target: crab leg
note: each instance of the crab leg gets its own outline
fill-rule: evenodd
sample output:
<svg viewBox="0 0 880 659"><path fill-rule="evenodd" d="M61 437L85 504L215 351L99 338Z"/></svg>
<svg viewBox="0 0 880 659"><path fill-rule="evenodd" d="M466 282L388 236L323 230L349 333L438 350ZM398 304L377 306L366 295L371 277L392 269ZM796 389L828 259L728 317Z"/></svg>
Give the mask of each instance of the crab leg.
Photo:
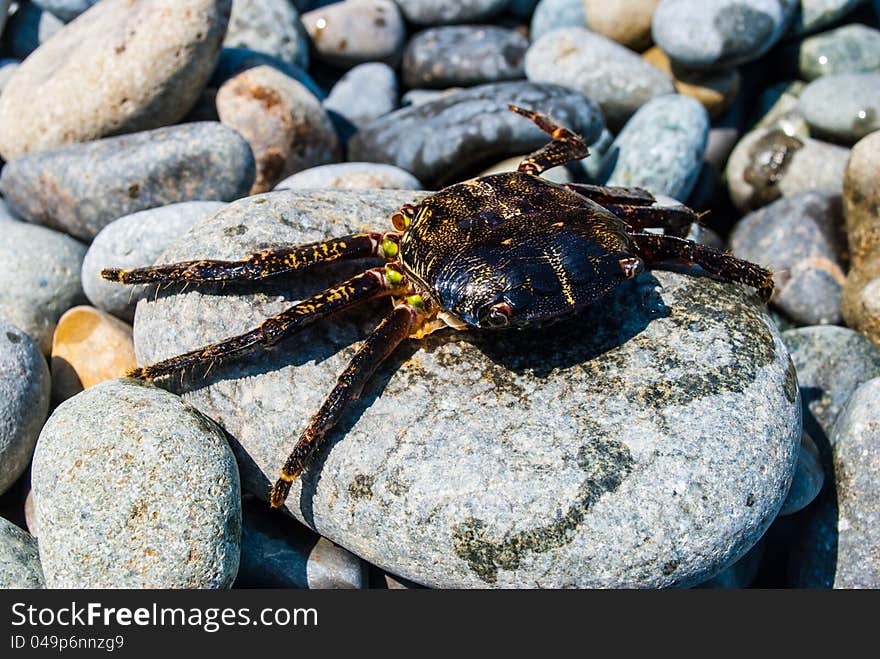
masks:
<svg viewBox="0 0 880 659"><path fill-rule="evenodd" d="M536 112L509 105L509 109L531 120L540 128L552 136L552 141L523 159L519 166L517 171L537 175L550 168L562 165L568 162L581 159L589 155L589 150L581 137L572 131L557 124L552 118Z"/></svg>
<svg viewBox="0 0 880 659"><path fill-rule="evenodd" d="M390 236L379 233L362 233L283 249L269 249L258 252L236 261L198 260L126 270L111 268L102 271L102 278L127 284L187 282L207 282L257 280L292 272L320 263L327 263L339 260L383 255L383 248Z"/></svg>
<svg viewBox="0 0 880 659"><path fill-rule="evenodd" d="M198 364L208 364L250 352L258 348L272 346L283 338L290 336L314 321L330 314L350 307L357 303L387 295L403 293L405 285L396 271L390 277L386 268L374 268L358 275L335 287L300 302L282 312L263 321L259 326L244 333L147 366L129 371L129 376L147 379L159 378Z"/></svg>
<svg viewBox="0 0 880 659"><path fill-rule="evenodd" d="M629 235L635 243L640 256L650 265L656 266L665 263L683 263L687 265L698 265L708 272L723 280L736 282L756 288L763 302L769 301L774 291L774 285L772 272L755 264L735 257L728 253L687 240L672 236L644 233L633 233Z"/></svg>
<svg viewBox="0 0 880 659"><path fill-rule="evenodd" d="M411 334L419 316L419 310L407 301L397 305L367 338L337 380L336 384L297 442L282 468L280 475L270 493L270 505L275 508L282 506L288 495L292 483L302 472L314 456L327 432L335 426L349 402L358 399L364 386L381 363Z"/></svg>
<svg viewBox="0 0 880 659"><path fill-rule="evenodd" d="M577 183L567 183L563 186L603 206L610 204L619 204L645 206L650 206L656 202L656 198L644 188L634 187L605 186Z"/></svg>
<svg viewBox="0 0 880 659"><path fill-rule="evenodd" d="M692 224L699 220L699 215L689 207L683 206L670 207L615 204L607 204L603 207L637 230L649 227L657 227L665 229L668 235L680 237L686 236Z"/></svg>

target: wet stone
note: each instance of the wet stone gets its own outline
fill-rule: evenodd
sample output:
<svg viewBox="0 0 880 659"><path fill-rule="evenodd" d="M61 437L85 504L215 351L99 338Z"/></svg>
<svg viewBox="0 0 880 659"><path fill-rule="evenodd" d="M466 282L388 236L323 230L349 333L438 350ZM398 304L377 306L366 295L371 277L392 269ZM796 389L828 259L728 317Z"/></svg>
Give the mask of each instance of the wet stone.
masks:
<svg viewBox="0 0 880 659"><path fill-rule="evenodd" d="M303 69L308 68L309 52L308 38L297 11L293 4L288 0L233 0L227 32L223 43L224 47L245 48L266 53Z"/></svg>
<svg viewBox="0 0 880 659"><path fill-rule="evenodd" d="M32 486L40 530L39 553L49 588L223 588L231 586L239 565L241 524L240 484L237 466L224 435L214 423L174 395L128 378L103 382L64 402L55 410L40 435L32 469Z"/></svg>
<svg viewBox="0 0 880 659"><path fill-rule="evenodd" d="M506 82L478 86L414 106L404 107L371 123L356 134L348 144L348 158L354 161L384 162L398 166L410 172L427 185L433 186L443 181L449 182L482 162L490 163L504 157L530 151L546 144L549 136L525 118L510 111L506 106L510 103L551 115L563 124L581 134L589 142L598 136L603 125L601 112L595 104L578 92L557 85L522 82Z"/></svg>
<svg viewBox="0 0 880 659"><path fill-rule="evenodd" d="M642 187L655 194L665 195L680 200L686 200L693 189L701 169L709 127L709 120L706 110L696 100L680 95L666 95L653 99L641 107L626 124L603 157L602 172L598 178L609 185Z"/></svg>
<svg viewBox="0 0 880 659"><path fill-rule="evenodd" d="M452 86L470 86L479 84L524 78L523 59L529 44L527 39L514 30L495 26L476 26L470 25L431 28L418 33L407 43L402 62L402 78L405 85L412 88L444 88Z"/></svg>
<svg viewBox="0 0 880 659"><path fill-rule="evenodd" d="M808 191L778 200L746 216L736 225L730 240L735 256L763 265L776 273L774 278L776 286L773 303L784 311L790 318L803 325L833 324L841 322L840 307L841 289L846 277L841 262L841 256L846 250L841 204L839 195L815 191Z"/></svg>
<svg viewBox="0 0 880 659"><path fill-rule="evenodd" d="M789 488L800 441L800 407L794 372L780 339L753 292L739 286L681 274L654 272L628 282L595 308L536 337L534 332L435 333L419 344L407 341L379 371L330 436L314 466L293 486L287 509L322 535L388 571L421 584L442 587L666 586L699 583L734 561L757 541L780 507ZM264 498L288 450L361 340L390 306L379 300L309 328L275 350L214 368L206 380L184 381L185 398L219 421L232 436L246 490ZM307 242L384 224L400 204L419 200L417 193L381 191L300 193L283 191L237 202L171 248L164 259L235 258L261 247ZM363 266L350 267L317 271L292 286L262 287L229 297L207 289L161 292L157 301L141 301L135 327L136 351L142 364L239 332ZM242 225L249 231L229 237L227 228Z"/></svg>
<svg viewBox="0 0 880 659"><path fill-rule="evenodd" d="M346 139L359 129L372 121L393 111L398 108L398 82L394 70L386 64L378 62L370 62L353 67L333 86L323 105L341 136Z"/></svg>
<svg viewBox="0 0 880 659"><path fill-rule="evenodd" d="M582 28L571 27L556 30L533 42L526 54L525 67L529 80L563 85L577 90L600 105L609 125L613 129L621 126L643 105L654 97L675 92L673 82L669 76L643 60L635 53L611 40Z"/></svg>
<svg viewBox="0 0 880 659"><path fill-rule="evenodd" d="M23 222L11 221L2 224L3 239L0 243L0 263L5 264L0 270L0 319L10 323L21 329L37 343L44 354L49 354L55 324L63 312L84 300L79 274L87 247L67 235L46 228ZM4 172L10 167L7 163Z"/></svg>
<svg viewBox="0 0 880 659"><path fill-rule="evenodd" d="M566 27L587 27L585 12L585 6L583 0L540 0L535 9L530 26L530 38L533 43L545 34L556 29Z"/></svg>
<svg viewBox="0 0 880 659"><path fill-rule="evenodd" d="M224 202L192 201L168 205L131 214L116 220L100 231L89 247L82 264L82 286L86 296L93 305L130 323L133 319L136 305L138 301L155 291L148 285L124 286L100 278L101 269L112 267L128 269L156 264L161 253L175 240L184 234L199 221L213 214L225 206Z"/></svg>
<svg viewBox="0 0 880 659"><path fill-rule="evenodd" d="M217 122L201 122L169 127L62 147L23 157L7 164L0 175L0 191L16 213L29 221L61 229L80 239L89 241L102 229L114 220L137 211L183 201L198 200L228 201L247 195L254 180L254 157L248 144L238 132Z"/></svg>
<svg viewBox="0 0 880 659"><path fill-rule="evenodd" d="M38 435L46 418L49 406L50 376L46 362L38 346L22 330L0 319L0 494L4 493L25 471L31 459Z"/></svg>
<svg viewBox="0 0 880 659"><path fill-rule="evenodd" d="M345 189L398 189L421 190L425 187L407 171L394 166L380 163L348 162L320 166L304 170L285 179L278 184L275 189L324 189L328 188Z"/></svg>
<svg viewBox="0 0 880 659"><path fill-rule="evenodd" d="M809 81L831 74L851 72L866 72L880 70L880 31L861 24L851 24L804 39L799 48L798 55L799 70L802 78Z"/></svg>
<svg viewBox="0 0 880 659"><path fill-rule="evenodd" d="M488 18L498 13L508 4L509 0L470 0L466 2L461 0L395 0L400 9L407 20L417 25L442 25L460 23L469 23Z"/></svg>
<svg viewBox="0 0 880 659"><path fill-rule="evenodd" d="M36 538L31 535L6 519L0 518L0 589L40 589L45 588L45 583L40 562Z"/></svg>
<svg viewBox="0 0 880 659"><path fill-rule="evenodd" d="M816 137L825 137L848 144L854 143L869 133L880 130L880 71L873 73L842 73L825 76L809 84L803 91L800 98L800 109Z"/></svg>

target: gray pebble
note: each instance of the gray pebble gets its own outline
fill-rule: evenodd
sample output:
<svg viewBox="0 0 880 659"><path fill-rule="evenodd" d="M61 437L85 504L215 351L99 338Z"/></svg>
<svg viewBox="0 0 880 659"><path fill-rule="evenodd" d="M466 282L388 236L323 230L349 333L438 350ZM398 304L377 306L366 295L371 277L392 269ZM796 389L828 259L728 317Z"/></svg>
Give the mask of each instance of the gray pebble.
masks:
<svg viewBox="0 0 880 659"><path fill-rule="evenodd" d="M69 22L98 2L98 0L31 0L32 3L51 13L65 23Z"/></svg>
<svg viewBox="0 0 880 659"><path fill-rule="evenodd" d="M393 111L398 108L398 86L396 74L392 68L386 64L378 62L370 62L353 67L333 86L323 104L324 108L337 125L337 131L346 138L368 123Z"/></svg>
<svg viewBox="0 0 880 659"><path fill-rule="evenodd" d="M754 128L767 128L780 129L787 135L799 138L809 137L809 127L800 109L800 96L806 86L803 81L784 81L766 88L758 100L758 114L762 115Z"/></svg>
<svg viewBox="0 0 880 659"><path fill-rule="evenodd" d="M247 195L255 176L254 159L249 145L236 130L215 122L203 122L169 127L62 147L23 157L6 164L0 176L0 190L14 211L29 221L61 229L82 240L90 240L113 220L137 211L177 202L195 200L231 200Z"/></svg>
<svg viewBox="0 0 880 659"><path fill-rule="evenodd" d="M772 47L784 33L796 3L792 0L703 0L697 3L690 0L662 0L653 15L652 30L655 43L678 65L698 69L727 69L758 59Z"/></svg>
<svg viewBox="0 0 880 659"><path fill-rule="evenodd" d="M514 30L490 25L470 25L430 28L420 32L410 39L404 52L402 67L402 78L405 85L412 88L446 88L452 86L470 86L479 84L524 78L523 60L529 44L527 39Z"/></svg>
<svg viewBox="0 0 880 659"><path fill-rule="evenodd" d="M223 588L231 586L240 562L241 506L238 468L223 433L214 423L174 395L133 379L104 381L65 401L54 411L40 435L32 469L32 485L40 529L40 557L49 588Z"/></svg>
<svg viewBox="0 0 880 659"><path fill-rule="evenodd" d="M407 20L417 25L441 25L473 22L488 18L498 13L508 4L509 0L395 0Z"/></svg>
<svg viewBox="0 0 880 659"><path fill-rule="evenodd" d="M0 589L45 589L45 583L39 557L37 543L35 538L6 519L0 518Z"/></svg>
<svg viewBox="0 0 880 659"><path fill-rule="evenodd" d="M503 82L474 87L418 105L402 108L373 122L356 134L349 143L348 157L352 160L390 163L409 171L427 185L437 185L442 181L450 182L479 163L522 153L541 147L549 141L549 136L527 119L512 112L506 107L509 103L549 114L566 126L582 134L588 142L597 138L603 125L601 111L593 102L576 91L555 85L524 82Z"/></svg>
<svg viewBox="0 0 880 659"><path fill-rule="evenodd" d="M462 90L458 87L454 87L443 90L427 89L412 89L403 94L401 101L401 106L420 105L427 102L436 100L457 92Z"/></svg>
<svg viewBox="0 0 880 659"><path fill-rule="evenodd" d="M245 48L271 55L302 69L307 69L309 62L309 49L308 38L297 11L289 0L233 0L232 9L226 34L223 44L226 47Z"/></svg>
<svg viewBox="0 0 880 659"><path fill-rule="evenodd" d="M693 189L701 169L709 128L709 118L705 109L698 101L682 95L672 94L653 99L641 107L626 124L603 157L601 181L613 186L631 186L642 187L655 194L665 195L680 200L686 200Z"/></svg>
<svg viewBox="0 0 880 659"><path fill-rule="evenodd" d="M803 91L800 98L800 108L806 120L817 137L826 137L849 144L853 143L870 133L880 129L880 71L872 73L842 73L825 76L809 84Z"/></svg>
<svg viewBox="0 0 880 659"><path fill-rule="evenodd" d="M148 286L121 286L117 283L106 281L100 277L101 270L108 267L135 268L156 264L161 253L175 240L184 234L199 221L215 213L225 206L224 202L202 201L192 201L168 205L131 214L114 221L99 232L90 246L83 261L81 272L83 290L92 305L132 323L137 302L155 290Z"/></svg>
<svg viewBox="0 0 880 659"><path fill-rule="evenodd" d="M757 541L783 502L791 481L800 441L800 409L795 376L783 344L752 293L739 286L681 274L654 272L631 281L600 303L601 310L554 326L553 332L454 333L437 331L421 344L408 343L384 366L331 434L316 463L293 488L287 509L321 534L386 570L425 585L448 587L666 586L699 583L736 559ZM296 437L360 342L388 305L384 302L346 313L308 329L274 351L216 367L207 381L186 384L186 398L220 421L239 445L244 486L262 498ZM368 227L382 228L400 203L418 201L411 192L281 191L234 204L165 253L165 258L236 258L259 247L312 241ZM357 268L317 270L296 283L227 297L207 289L167 292L139 305L134 337L139 361L147 363L240 331ZM230 238L227 228L244 224L250 230Z"/></svg>
<svg viewBox="0 0 880 659"><path fill-rule="evenodd" d="M533 43L547 33L559 28L578 27L588 27L583 0L540 0L534 11L530 26L530 38Z"/></svg>
<svg viewBox="0 0 880 659"><path fill-rule="evenodd" d="M578 90L601 107L610 128L615 129L621 126L643 105L654 97L675 92L673 82L667 75L641 58L637 54L609 39L583 28L570 27L553 31L533 42L526 55L525 64L526 73L530 81L555 83Z"/></svg>
<svg viewBox="0 0 880 659"><path fill-rule="evenodd" d="M0 320L0 494L4 493L24 472L30 462L37 438L48 413L50 390L50 378L48 366L39 348L28 335L13 325Z"/></svg>
<svg viewBox="0 0 880 659"><path fill-rule="evenodd" d="M788 31L790 35L795 35L811 33L837 21L858 7L866 0L797 0L798 8L795 12L791 25Z"/></svg>
<svg viewBox="0 0 880 659"><path fill-rule="evenodd" d="M44 354L49 354L56 322L66 310L84 301L80 278L80 270L87 247L67 235L39 226L16 221L0 224L0 261L4 266L0 271L0 318L20 328L37 343Z"/></svg>
<svg viewBox="0 0 880 659"><path fill-rule="evenodd" d="M310 37L317 58L332 65L346 67L370 61L379 61L394 65L399 61L406 36L406 27L397 5L391 0L344 0L307 12L301 18Z"/></svg>
<svg viewBox="0 0 880 659"><path fill-rule="evenodd" d="M783 505L779 512L780 516L789 515L800 511L815 500L821 490L824 483L824 474L818 449L810 436L805 432L802 440L794 477L790 489Z"/></svg>
<svg viewBox="0 0 880 659"><path fill-rule="evenodd" d="M826 75L849 72L867 72L880 70L880 31L861 24L851 24L826 32L802 40L798 52L799 73L803 79L810 81Z"/></svg>
<svg viewBox="0 0 880 659"><path fill-rule="evenodd" d="M398 189L421 190L425 188L420 181L403 169L388 164L360 162L348 162L320 166L301 171L281 181L274 189L325 189L329 188L344 189Z"/></svg>

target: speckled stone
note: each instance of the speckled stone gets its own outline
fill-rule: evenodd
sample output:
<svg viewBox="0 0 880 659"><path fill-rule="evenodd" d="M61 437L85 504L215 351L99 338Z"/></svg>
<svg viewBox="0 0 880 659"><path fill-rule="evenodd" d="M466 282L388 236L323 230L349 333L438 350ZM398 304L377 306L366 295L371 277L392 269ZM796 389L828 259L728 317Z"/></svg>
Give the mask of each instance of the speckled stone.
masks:
<svg viewBox="0 0 880 659"><path fill-rule="evenodd" d="M790 490L782 507L779 512L780 516L789 515L800 511L815 500L821 490L824 483L824 474L818 449L810 436L805 432L801 441L801 447L798 457L795 473Z"/></svg>
<svg viewBox="0 0 880 659"><path fill-rule="evenodd" d="M787 197L809 190L819 190L838 195L842 193L844 171L849 157L848 148L801 136L790 135L781 127L756 129L745 135L738 143L729 157L726 168L726 177L731 198L736 207L744 212L760 208L781 197Z"/></svg>
<svg viewBox="0 0 880 659"><path fill-rule="evenodd" d="M708 113L699 102L686 96L673 94L656 98L643 105L626 124L604 156L600 180L612 186L631 186L642 187L655 194L660 194L686 201L693 189L701 168L709 127Z"/></svg>
<svg viewBox="0 0 880 659"><path fill-rule="evenodd" d="M804 39L801 43L798 52L798 61L800 76L804 79L810 81L826 75L849 72L866 72L880 70L880 31L861 24L851 24Z"/></svg>
<svg viewBox="0 0 880 659"><path fill-rule="evenodd" d="M526 55L525 68L528 80L561 84L577 90L600 105L607 122L612 129L619 127L643 105L656 96L673 93L674 87L671 78L655 67L641 59L638 55L613 41L583 28L571 27L553 31L533 42Z"/></svg>
<svg viewBox="0 0 880 659"><path fill-rule="evenodd" d="M738 257L764 265L773 271L776 288L773 303L784 311L790 318L803 325L833 324L841 322L840 307L841 289L846 277L840 259L846 251L846 246L840 197L835 194L818 191L809 191L780 199L746 216L736 225L730 239L731 248Z"/></svg>
<svg viewBox="0 0 880 659"><path fill-rule="evenodd" d="M50 38L65 26L63 22L50 12L42 10L38 5L31 2L20 2L16 11L9 18L3 35L7 53L21 60L25 59ZM7 10L10 3L5 2ZM7 12L3 10L4 17Z"/></svg>
<svg viewBox="0 0 880 659"><path fill-rule="evenodd" d="M64 29L23 63L0 97L0 153L5 160L64 144L91 140L107 135L151 129L173 123L184 117L196 101L216 62L229 14L231 0L105 0Z"/></svg>
<svg viewBox="0 0 880 659"><path fill-rule="evenodd" d="M422 344L408 343L380 370L331 435L318 460L292 490L287 509L318 532L386 570L425 585L448 587L664 586L697 584L735 560L757 541L782 504L794 470L801 434L796 378L781 341L749 290L683 274L656 272L635 279L600 304L602 312L558 324L552 333L435 333ZM185 384L187 399L223 424L234 438L246 489L263 498L292 444L353 351L388 305L384 300L310 328L270 353L215 368L207 382ZM273 193L238 202L167 251L165 258L234 258L260 247L311 241L368 227L382 227L399 204L419 199L415 192L296 192ZM237 332L346 274L341 269L317 272L293 286L267 287L234 296L215 295L211 290L164 291L155 302L141 301L134 331L139 360L147 363ZM226 228L245 224L249 231L231 238Z"/></svg>
<svg viewBox="0 0 880 659"><path fill-rule="evenodd" d="M653 14L660 0L583 0L584 10L587 22L591 30L634 50L644 50L652 41L651 31Z"/></svg>
<svg viewBox="0 0 880 659"><path fill-rule="evenodd" d="M872 73L842 73L825 76L809 84L803 91L800 98L800 108L813 133L818 137L826 137L848 144L852 144L873 131L880 130L880 71Z"/></svg>
<svg viewBox="0 0 880 659"><path fill-rule="evenodd" d="M810 33L832 24L852 11L866 0L797 0L798 9L795 13L789 29L789 34L794 35Z"/></svg>
<svg viewBox="0 0 880 659"><path fill-rule="evenodd" d="M15 212L29 221L61 229L82 240L90 240L113 220L141 210L189 200L232 200L246 195L254 182L255 170L253 154L245 139L233 129L216 122L187 124L67 146L23 157L7 164L0 175L0 190Z"/></svg>
<svg viewBox="0 0 880 659"><path fill-rule="evenodd" d="M24 472L30 461L37 438L48 413L50 397L50 376L46 362L37 344L26 334L15 326L0 320L0 494L4 493Z"/></svg>
<svg viewBox="0 0 880 659"><path fill-rule="evenodd" d="M37 542L35 538L6 519L0 518L0 589L40 589L45 588L45 581L43 575L38 552Z"/></svg>
<svg viewBox="0 0 880 659"><path fill-rule="evenodd" d="M792 0L703 0L697 3L690 0L662 0L654 13L652 31L654 40L674 62L684 66L701 69L730 68L759 58L777 42L784 32L796 3Z"/></svg>
<svg viewBox="0 0 880 659"><path fill-rule="evenodd" d="M370 61L379 61L394 65L399 61L406 36L406 27L397 5L391 0L346 0L327 5L303 14L302 21L310 37L317 58L332 65L347 67Z"/></svg>
<svg viewBox="0 0 880 659"><path fill-rule="evenodd" d="M245 48L266 53L303 69L308 68L309 58L309 49L308 38L297 11L293 4L288 0L233 0L231 13L225 38L223 43L225 47Z"/></svg>
<svg viewBox="0 0 880 659"><path fill-rule="evenodd" d="M278 183L275 189L325 189L329 188L342 189L398 189L423 190L424 188L420 181L403 169L388 164L361 162L348 162L320 166L305 170L291 176Z"/></svg>
<svg viewBox="0 0 880 659"><path fill-rule="evenodd" d="M587 27L585 12L585 6L583 0L540 0L532 16L530 27L530 38L533 43L545 34L556 29L566 27Z"/></svg>
<svg viewBox="0 0 880 659"><path fill-rule="evenodd" d="M223 433L213 422L169 392L129 379L105 381L64 402L54 412L40 434L32 469L32 485L40 528L39 554L49 588L222 588L231 586L239 565L241 522L241 500L238 468Z"/></svg>
<svg viewBox="0 0 880 659"><path fill-rule="evenodd" d="M69 22L98 2L98 0L31 0L32 3L51 13L64 22Z"/></svg>
<svg viewBox="0 0 880 659"><path fill-rule="evenodd" d="M393 69L386 64L378 62L370 62L353 67L333 86L322 105L337 128L337 132L346 140L360 128L372 121L393 111L398 108L398 86L397 77Z"/></svg>
<svg viewBox="0 0 880 659"><path fill-rule="evenodd" d="M110 267L133 268L155 264L161 253L175 240L184 234L199 221L215 213L225 206L224 202L192 201L168 205L131 214L114 221L98 233L85 255L81 269L82 287L91 304L128 322L132 322L137 302L155 291L151 287L143 285L133 286L121 286L117 283L106 281L100 277L100 270Z"/></svg>
<svg viewBox="0 0 880 659"><path fill-rule="evenodd" d="M285 519L277 513L270 513L268 504L261 500L243 504L242 547L241 560L235 587L334 589L358 589L366 587L366 567L359 558L350 552L317 535L310 529L291 519Z"/></svg>
<svg viewBox="0 0 880 659"><path fill-rule="evenodd" d="M256 178L249 193L254 194L271 190L279 180L304 169L336 161L341 158L341 147L334 127L318 99L296 80L269 66L261 66L249 69L227 81L217 92L216 107L222 123L236 131L248 141L256 163Z"/></svg>
<svg viewBox="0 0 880 659"><path fill-rule="evenodd" d="M797 370L798 380L803 398L821 432L828 436L841 410L857 387L869 380L880 376L880 351L861 335L847 328L835 326L815 326L787 330L781 334ZM809 433L813 434L813 428L808 428Z"/></svg>
<svg viewBox="0 0 880 659"><path fill-rule="evenodd" d="M417 25L441 25L472 22L488 18L498 13L508 4L509 0L395 0L407 20Z"/></svg>
<svg viewBox="0 0 880 659"><path fill-rule="evenodd" d="M55 324L63 312L84 300L79 273L87 247L67 235L39 226L16 221L3 223L0 233L0 262L3 266L0 270L0 318L20 328L37 343L44 354L49 354Z"/></svg>
<svg viewBox="0 0 880 659"><path fill-rule="evenodd" d="M407 87L426 88L444 88L452 86L469 86L486 83L524 78L523 59L529 44L527 39L514 30L490 25L480 25L433 27L418 33L410 39L405 49L402 64L402 80Z"/></svg>
<svg viewBox="0 0 880 659"><path fill-rule="evenodd" d="M356 134L349 143L349 160L390 163L407 170L428 186L451 181L477 164L536 149L547 143L549 136L529 121L507 109L509 103L552 115L560 122L583 135L588 142L598 137L603 125L601 112L595 104L578 92L556 85L521 82L505 82L478 86L414 106L402 108L373 122Z"/></svg>

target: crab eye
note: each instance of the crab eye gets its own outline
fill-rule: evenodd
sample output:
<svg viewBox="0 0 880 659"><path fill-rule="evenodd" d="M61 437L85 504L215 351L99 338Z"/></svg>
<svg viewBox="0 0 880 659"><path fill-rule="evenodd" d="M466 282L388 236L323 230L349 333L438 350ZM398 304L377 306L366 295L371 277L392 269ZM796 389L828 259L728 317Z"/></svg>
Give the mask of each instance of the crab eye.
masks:
<svg viewBox="0 0 880 659"><path fill-rule="evenodd" d="M482 318L482 323L489 327L498 328L509 326L512 313L512 309L508 303L504 302L499 302L489 307Z"/></svg>

